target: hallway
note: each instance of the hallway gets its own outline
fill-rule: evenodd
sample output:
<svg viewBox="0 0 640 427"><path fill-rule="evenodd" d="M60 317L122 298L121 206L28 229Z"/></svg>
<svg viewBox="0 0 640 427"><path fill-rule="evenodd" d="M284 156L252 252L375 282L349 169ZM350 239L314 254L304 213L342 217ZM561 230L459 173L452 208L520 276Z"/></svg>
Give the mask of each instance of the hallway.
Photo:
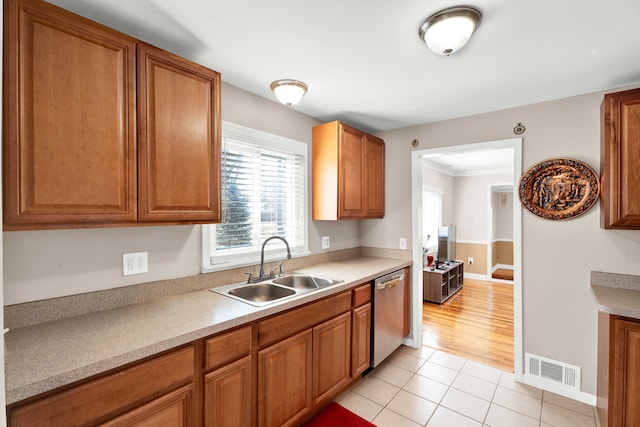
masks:
<svg viewBox="0 0 640 427"><path fill-rule="evenodd" d="M423 307L423 345L498 368L513 373L514 343L513 285L465 278L463 288L454 296L441 305L424 302Z"/></svg>

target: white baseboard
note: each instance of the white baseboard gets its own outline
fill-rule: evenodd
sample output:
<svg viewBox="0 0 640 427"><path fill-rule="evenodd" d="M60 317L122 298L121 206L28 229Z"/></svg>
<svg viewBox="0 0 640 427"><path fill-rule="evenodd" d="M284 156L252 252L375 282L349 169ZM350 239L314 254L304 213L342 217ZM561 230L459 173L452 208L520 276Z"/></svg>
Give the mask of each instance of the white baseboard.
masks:
<svg viewBox="0 0 640 427"><path fill-rule="evenodd" d="M481 280L487 281L491 279L490 276L486 275L478 274L474 273L470 273L464 272L464 273L463 277L466 278L472 279Z"/></svg>
<svg viewBox="0 0 640 427"><path fill-rule="evenodd" d="M497 264L496 265L492 267L492 273L499 269L504 269L513 270L514 268L514 266L513 265Z"/></svg>
<svg viewBox="0 0 640 427"><path fill-rule="evenodd" d="M558 384L550 383L537 376L525 373L523 376L523 383L547 391L575 400L585 403L592 406L596 406L597 400L595 395L580 391L575 390Z"/></svg>
<svg viewBox="0 0 640 427"><path fill-rule="evenodd" d="M414 339L406 337L404 338L403 339L403 344L410 347L415 348L419 348L417 344Z"/></svg>

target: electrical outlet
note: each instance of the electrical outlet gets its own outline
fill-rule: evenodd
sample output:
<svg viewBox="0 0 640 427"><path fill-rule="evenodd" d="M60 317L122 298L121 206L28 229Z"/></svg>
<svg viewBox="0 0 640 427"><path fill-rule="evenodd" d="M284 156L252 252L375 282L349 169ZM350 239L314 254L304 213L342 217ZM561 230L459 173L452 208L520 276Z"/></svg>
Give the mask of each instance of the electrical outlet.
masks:
<svg viewBox="0 0 640 427"><path fill-rule="evenodd" d="M322 236L322 249L329 249L330 247L330 236Z"/></svg>
<svg viewBox="0 0 640 427"><path fill-rule="evenodd" d="M473 257L469 257L468 260L469 264L473 264L474 260L474 259Z"/></svg>
<svg viewBox="0 0 640 427"><path fill-rule="evenodd" d="M144 273L148 272L148 253L146 252L142 252L123 254L123 276L125 276Z"/></svg>
<svg viewBox="0 0 640 427"><path fill-rule="evenodd" d="M406 249L407 247L407 239L405 238L400 238L399 241L399 248L402 249Z"/></svg>

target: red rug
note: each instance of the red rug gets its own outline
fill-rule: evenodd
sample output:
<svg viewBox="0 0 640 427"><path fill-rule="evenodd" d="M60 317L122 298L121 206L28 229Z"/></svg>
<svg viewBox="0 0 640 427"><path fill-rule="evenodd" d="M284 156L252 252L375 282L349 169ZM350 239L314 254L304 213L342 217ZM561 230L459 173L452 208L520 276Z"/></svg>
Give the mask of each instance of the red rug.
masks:
<svg viewBox="0 0 640 427"><path fill-rule="evenodd" d="M303 427L375 427L375 425L349 411L340 405L332 401L328 406L306 423Z"/></svg>

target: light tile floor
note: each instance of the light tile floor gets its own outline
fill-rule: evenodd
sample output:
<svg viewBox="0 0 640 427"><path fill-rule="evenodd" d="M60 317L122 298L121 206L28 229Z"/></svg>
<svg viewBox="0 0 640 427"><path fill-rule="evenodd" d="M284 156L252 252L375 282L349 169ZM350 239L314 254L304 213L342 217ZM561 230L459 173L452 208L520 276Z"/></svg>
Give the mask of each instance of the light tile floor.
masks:
<svg viewBox="0 0 640 427"><path fill-rule="evenodd" d="M513 374L469 360L426 347L415 349L402 346L381 365L370 373L359 383L335 400L343 406L379 427L413 427L417 426L440 427L480 427L484 426L497 427L596 427L596 412L594 407L545 391L515 382Z"/></svg>

